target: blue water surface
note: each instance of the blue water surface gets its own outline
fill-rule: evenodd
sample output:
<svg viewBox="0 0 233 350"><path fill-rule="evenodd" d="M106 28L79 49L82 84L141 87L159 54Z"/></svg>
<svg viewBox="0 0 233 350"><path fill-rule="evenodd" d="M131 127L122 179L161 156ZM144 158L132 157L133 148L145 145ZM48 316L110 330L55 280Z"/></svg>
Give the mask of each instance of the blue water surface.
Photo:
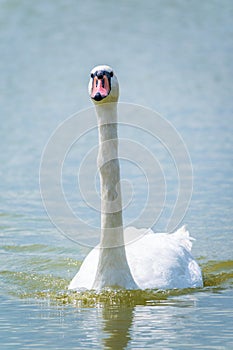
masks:
<svg viewBox="0 0 233 350"><path fill-rule="evenodd" d="M0 0L0 68L1 168L0 293L1 305L0 318L1 348L6 349L172 349L229 349L233 348L232 323L232 249L233 142L233 86L232 82L233 64L233 27L232 23L233 3L229 0L188 1L91 1L60 0L54 1ZM41 199L39 181L41 156L50 137L58 125L72 115L91 106L87 91L89 72L93 66L103 63L112 65L120 82L120 101L142 105L160 113L181 135L190 155L193 172L193 189L191 202L180 225L187 224L191 234L196 240L193 245L193 253L203 269L205 284L202 290L163 292L150 291L146 294L118 295L107 294L96 298L92 295L85 295L80 299L67 291L67 287L89 249L69 239L69 232L60 232L49 219ZM64 163L62 182L65 194L71 208L95 230L89 232L77 226L77 241L95 245L99 235L99 215L86 205L78 191L78 169L84 157L97 143L97 131L93 129L71 148ZM167 185L167 195L162 214L153 227L155 231L164 231L176 199L179 181L174 164L166 149L158 142L154 144L150 137L131 128L120 128L120 137L133 138L154 151L164 172ZM124 214L125 223L129 223L146 201L147 189L144 174L131 163L121 160L122 175L133 183L136 197ZM94 173L98 193L98 179L94 163L87 163L86 174Z"/></svg>

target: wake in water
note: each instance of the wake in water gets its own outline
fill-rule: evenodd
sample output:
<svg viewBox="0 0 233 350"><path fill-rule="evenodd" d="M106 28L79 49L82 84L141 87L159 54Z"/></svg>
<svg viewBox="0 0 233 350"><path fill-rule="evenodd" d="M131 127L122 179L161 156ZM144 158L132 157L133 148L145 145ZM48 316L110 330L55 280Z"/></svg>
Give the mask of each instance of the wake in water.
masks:
<svg viewBox="0 0 233 350"><path fill-rule="evenodd" d="M13 246L12 247L5 247L5 255L10 256L12 260L21 262L17 266L20 270L5 269L0 272L1 278L1 290L16 297L38 299L47 299L56 304L71 304L80 307L94 307L104 305L158 305L166 305L171 303L174 298L184 295L194 294L200 291L213 291L225 289L231 289L233 284L233 261L211 261L201 264L204 280L204 288L197 289L171 290L166 291L158 290L137 290L133 291L123 290L114 290L106 289L99 293L92 291L87 291L80 293L69 291L67 289L70 279L66 277L62 278L57 276L67 276L67 270L71 276L77 269L81 263L75 260L59 255L57 251L53 251L54 255L49 250L49 255L46 247L44 247L45 254L38 256L35 252L38 247L22 247L22 256L19 251L12 253ZM23 267L28 266L31 271L23 271ZM30 249L30 254L25 254L26 249ZM42 246L39 246L40 251Z"/></svg>

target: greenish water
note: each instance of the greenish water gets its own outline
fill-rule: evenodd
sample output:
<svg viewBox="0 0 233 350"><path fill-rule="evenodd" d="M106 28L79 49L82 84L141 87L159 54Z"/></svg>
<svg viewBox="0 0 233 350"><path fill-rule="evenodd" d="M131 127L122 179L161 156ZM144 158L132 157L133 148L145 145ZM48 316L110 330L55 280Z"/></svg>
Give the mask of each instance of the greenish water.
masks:
<svg viewBox="0 0 233 350"><path fill-rule="evenodd" d="M233 29L232 20L233 6L231 1L167 1L129 2L101 1L34 1L0 0L0 73L1 163L0 284L0 339L2 349L194 349L231 349L233 345L232 325L233 293L232 229L233 165L232 153L233 115L232 85L233 61ZM112 65L116 71L120 82L122 101L140 104L158 111L170 121L182 136L191 156L193 171L193 193L191 202L183 220L196 240L193 244L193 253L203 269L204 288L195 290L156 291L104 291L98 294L91 292L76 294L66 289L89 249L70 240L55 228L47 216L41 200L39 184L39 171L41 155L49 137L56 127L70 115L90 106L86 88L90 69L99 62ZM89 224L99 226L99 216L83 203L77 190L77 169L82 158L96 143L96 133L86 137L71 150L64 170L64 190L71 206L79 209L82 216ZM156 146L159 160L165 170L167 189L165 209L154 227L155 231L163 231L175 202L176 172L168 155ZM135 201L140 204L145 200L144 184L139 173L122 163L122 174L136 182ZM131 129L121 130L124 137L135 137L148 148L152 140ZM93 235L77 226L77 237L84 237L89 244L94 244L99 230ZM129 222L135 210L125 212L125 221Z"/></svg>

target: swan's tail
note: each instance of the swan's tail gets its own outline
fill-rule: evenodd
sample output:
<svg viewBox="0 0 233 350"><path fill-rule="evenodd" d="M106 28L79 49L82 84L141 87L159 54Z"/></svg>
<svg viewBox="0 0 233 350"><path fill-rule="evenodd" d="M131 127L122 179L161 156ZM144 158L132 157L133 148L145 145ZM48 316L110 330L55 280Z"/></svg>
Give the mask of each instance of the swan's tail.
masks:
<svg viewBox="0 0 233 350"><path fill-rule="evenodd" d="M177 231L172 234L174 236L181 246L183 246L187 251L191 252L192 246L192 241L196 240L195 239L191 237L188 230L187 229L186 225L183 225L182 227L177 230Z"/></svg>

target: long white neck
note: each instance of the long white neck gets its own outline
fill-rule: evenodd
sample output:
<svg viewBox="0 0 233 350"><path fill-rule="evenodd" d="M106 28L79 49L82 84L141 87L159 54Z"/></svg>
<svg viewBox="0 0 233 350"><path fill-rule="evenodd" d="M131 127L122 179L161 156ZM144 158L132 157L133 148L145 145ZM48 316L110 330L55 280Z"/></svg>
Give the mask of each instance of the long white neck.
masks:
<svg viewBox="0 0 233 350"><path fill-rule="evenodd" d="M99 150L97 163L100 176L101 204L101 229L100 252L99 260L96 277L93 288L98 289L115 286L131 289L137 288L130 271L127 261L124 244L122 213L122 204L120 182L120 170L118 156L117 114L117 103L103 104L96 107L98 123L99 137Z"/></svg>
<svg viewBox="0 0 233 350"><path fill-rule="evenodd" d="M122 206L120 182L120 172L118 156L118 146L117 123L117 108L116 104L106 104L97 108L98 120L99 142L99 150L97 164L100 176L101 198L101 240L100 245L104 248L111 248L124 244L123 238L122 215Z"/></svg>

